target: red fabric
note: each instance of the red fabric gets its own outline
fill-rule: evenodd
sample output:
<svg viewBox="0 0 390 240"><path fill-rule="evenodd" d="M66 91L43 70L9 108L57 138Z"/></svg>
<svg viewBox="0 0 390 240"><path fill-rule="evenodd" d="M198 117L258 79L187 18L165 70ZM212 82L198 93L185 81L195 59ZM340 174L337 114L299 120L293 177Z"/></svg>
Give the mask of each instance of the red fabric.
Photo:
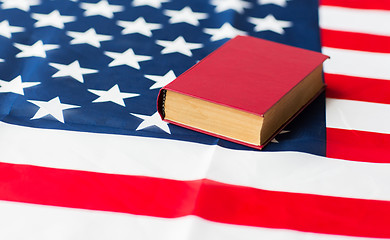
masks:
<svg viewBox="0 0 390 240"><path fill-rule="evenodd" d="M371 1L363 0L320 0L320 5L336 6L352 8L365 9L389 10L390 10L389 0L375 0Z"/></svg>
<svg viewBox="0 0 390 240"><path fill-rule="evenodd" d="M335 98L353 100L364 101L378 103L390 104L390 81L384 80L356 77L334 74L325 73L325 81L327 84L327 89L326 96L331 98Z"/></svg>
<svg viewBox="0 0 390 240"><path fill-rule="evenodd" d="M390 36L384 36L368 34L361 33L351 32L336 31L327 29L321 29L322 41L322 46L327 47L346 49L353 50L374 52L381 53L390 53Z"/></svg>
<svg viewBox="0 0 390 240"><path fill-rule="evenodd" d="M390 163L390 135L378 133L353 130L349 130L332 128L327 128L327 155L328 157L359 161L378 163Z"/></svg>

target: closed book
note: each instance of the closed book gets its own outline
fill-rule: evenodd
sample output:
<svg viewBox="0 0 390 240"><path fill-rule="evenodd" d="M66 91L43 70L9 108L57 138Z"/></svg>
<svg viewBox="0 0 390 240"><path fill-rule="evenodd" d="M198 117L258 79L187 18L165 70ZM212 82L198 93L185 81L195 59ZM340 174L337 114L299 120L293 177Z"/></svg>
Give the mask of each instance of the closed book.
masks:
<svg viewBox="0 0 390 240"><path fill-rule="evenodd" d="M163 120L184 127L259 149L263 148L275 135L324 90L324 84L322 78L322 64L328 57L320 53L302 49L248 36L238 36L226 43L167 85L161 89L157 101L157 108Z"/></svg>

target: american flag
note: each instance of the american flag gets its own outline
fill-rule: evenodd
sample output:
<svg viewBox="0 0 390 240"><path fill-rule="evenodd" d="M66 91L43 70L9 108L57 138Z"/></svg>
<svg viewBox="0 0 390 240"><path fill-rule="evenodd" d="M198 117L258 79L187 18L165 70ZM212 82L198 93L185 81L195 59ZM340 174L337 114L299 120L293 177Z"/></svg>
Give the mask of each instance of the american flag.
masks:
<svg viewBox="0 0 390 240"><path fill-rule="evenodd" d="M390 3L386 0L367 1L359 0L263 0L0 0L0 239L276 239L329 239L340 240L390 238L390 82ZM331 57L324 66L327 92L315 101L261 152L162 122L156 112L156 99L159 89L236 35L249 35L325 53Z"/></svg>

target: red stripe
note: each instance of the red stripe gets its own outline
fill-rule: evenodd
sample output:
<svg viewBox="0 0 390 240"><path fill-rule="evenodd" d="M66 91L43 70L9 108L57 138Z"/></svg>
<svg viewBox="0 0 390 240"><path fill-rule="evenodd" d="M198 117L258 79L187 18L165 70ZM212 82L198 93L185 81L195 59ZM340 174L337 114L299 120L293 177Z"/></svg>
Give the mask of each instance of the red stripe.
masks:
<svg viewBox="0 0 390 240"><path fill-rule="evenodd" d="M322 46L335 48L355 50L362 51L374 52L383 53L390 53L390 37L360 33L348 32L338 31L325 29L321 29L321 34Z"/></svg>
<svg viewBox="0 0 390 240"><path fill-rule="evenodd" d="M349 130L332 128L327 128L327 157L350 160L367 162L380 163L390 163L390 134L385 134L353 130Z"/></svg>
<svg viewBox="0 0 390 240"><path fill-rule="evenodd" d="M388 10L390 10L390 4L389 0L339 0L320 0L320 5L336 6L343 7L351 8L366 9Z"/></svg>
<svg viewBox="0 0 390 240"><path fill-rule="evenodd" d="M205 179L193 181L180 181L138 176L118 175L48 168L32 166L0 163L0 199L4 200L76 208L119 212L168 218L172 218L190 215L195 215L208 220L217 222L241 225L299 230L309 232L354 236L383 238L390 237L390 202L325 196L260 190L252 188L225 184Z"/></svg>
<svg viewBox="0 0 390 240"><path fill-rule="evenodd" d="M325 81L327 84L327 89L326 93L327 97L334 98L354 100L362 101L379 103L390 104L390 81L366 78L356 77L341 75L325 73L324 75Z"/></svg>

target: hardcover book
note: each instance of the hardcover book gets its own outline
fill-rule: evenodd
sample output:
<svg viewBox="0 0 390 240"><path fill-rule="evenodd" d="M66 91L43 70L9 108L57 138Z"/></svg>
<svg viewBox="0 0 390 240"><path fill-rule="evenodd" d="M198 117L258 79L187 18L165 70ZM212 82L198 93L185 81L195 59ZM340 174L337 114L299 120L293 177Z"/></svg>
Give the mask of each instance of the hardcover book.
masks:
<svg viewBox="0 0 390 240"><path fill-rule="evenodd" d="M328 57L320 53L247 36L239 36L229 41L160 90L157 102L158 110L163 120L177 125L256 148L261 149L300 112L323 91L325 86L322 79L322 64Z"/></svg>

